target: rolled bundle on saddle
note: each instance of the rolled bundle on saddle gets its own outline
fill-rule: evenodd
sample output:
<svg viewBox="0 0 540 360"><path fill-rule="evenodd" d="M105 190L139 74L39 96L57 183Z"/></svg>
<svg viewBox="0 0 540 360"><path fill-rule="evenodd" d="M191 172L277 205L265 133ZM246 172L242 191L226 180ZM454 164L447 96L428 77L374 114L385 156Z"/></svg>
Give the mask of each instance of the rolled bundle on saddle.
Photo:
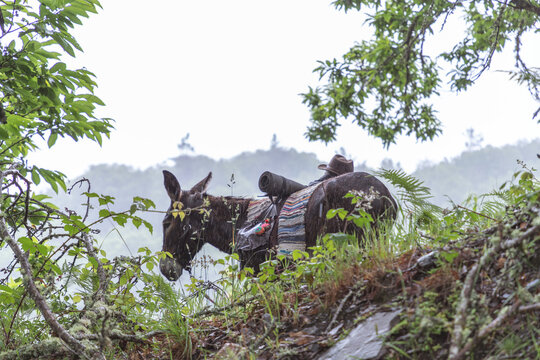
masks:
<svg viewBox="0 0 540 360"><path fill-rule="evenodd" d="M276 196L281 198L285 198L294 193L307 187L306 186L291 180L279 175L266 171L260 175L258 185L260 190L270 196Z"/></svg>

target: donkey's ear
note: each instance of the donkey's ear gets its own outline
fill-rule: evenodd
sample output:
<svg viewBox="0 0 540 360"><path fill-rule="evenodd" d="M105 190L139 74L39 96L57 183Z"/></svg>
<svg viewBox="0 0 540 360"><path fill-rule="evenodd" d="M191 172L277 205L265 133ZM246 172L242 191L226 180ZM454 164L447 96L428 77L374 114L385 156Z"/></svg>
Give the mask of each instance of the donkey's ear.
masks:
<svg viewBox="0 0 540 360"><path fill-rule="evenodd" d="M192 187L191 192L194 192L203 193L207 190L209 183L212 178L212 172L209 172L208 176Z"/></svg>
<svg viewBox="0 0 540 360"><path fill-rule="evenodd" d="M181 188L179 183L176 177L170 172L166 170L163 170L164 180L164 185L167 192L172 202L173 201L178 201L180 197L181 192Z"/></svg>

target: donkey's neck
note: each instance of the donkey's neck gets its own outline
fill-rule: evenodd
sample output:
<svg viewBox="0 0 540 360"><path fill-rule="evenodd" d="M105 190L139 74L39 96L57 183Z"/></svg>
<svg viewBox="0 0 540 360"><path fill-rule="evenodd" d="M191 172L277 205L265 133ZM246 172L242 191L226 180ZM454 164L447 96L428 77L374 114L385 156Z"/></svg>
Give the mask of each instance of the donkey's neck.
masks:
<svg viewBox="0 0 540 360"><path fill-rule="evenodd" d="M247 218L247 210L251 199L232 197L217 197L208 195L207 198L210 203L210 212L205 237L206 241L220 250L229 254L233 251L232 246L236 230L242 227Z"/></svg>

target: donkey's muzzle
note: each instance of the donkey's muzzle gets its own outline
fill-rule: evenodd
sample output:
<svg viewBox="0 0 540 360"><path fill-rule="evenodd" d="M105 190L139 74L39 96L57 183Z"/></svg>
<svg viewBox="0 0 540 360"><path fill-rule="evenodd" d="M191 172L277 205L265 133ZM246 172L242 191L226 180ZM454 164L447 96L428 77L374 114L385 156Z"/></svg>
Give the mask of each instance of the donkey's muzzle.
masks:
<svg viewBox="0 0 540 360"><path fill-rule="evenodd" d="M168 257L161 259L159 265L160 271L167 279L171 281L175 281L181 276L182 272L182 267L178 261L174 258Z"/></svg>

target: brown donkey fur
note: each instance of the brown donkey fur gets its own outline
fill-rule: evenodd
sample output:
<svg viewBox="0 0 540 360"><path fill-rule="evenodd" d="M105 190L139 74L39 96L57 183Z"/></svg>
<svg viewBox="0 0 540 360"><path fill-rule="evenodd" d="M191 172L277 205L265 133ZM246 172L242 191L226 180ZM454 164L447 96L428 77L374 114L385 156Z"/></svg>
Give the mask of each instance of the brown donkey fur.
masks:
<svg viewBox="0 0 540 360"><path fill-rule="evenodd" d="M163 250L172 254L173 258L166 258L160 261L160 272L171 281L177 280L183 269L189 270L191 261L204 244L208 243L229 254L233 252L233 241L236 235L236 230L242 228L247 218L247 211L250 199L235 197L216 197L205 193L212 176L212 172L189 190L182 190L176 177L164 169L164 186L171 200L171 206L163 221ZM359 229L336 218L327 220L325 215L329 209L342 208L352 211L354 207L349 199L343 197L350 191L354 190L366 193L377 193L376 197L367 211L376 222L386 219L396 220L397 204L384 184L375 177L365 172L356 172L342 175L324 181L314 190L308 203L305 215L305 231L306 249L316 245L317 237L323 233L342 232L351 233ZM273 227L268 246L253 251L240 253L241 265L256 267L268 258L270 252L277 244L277 226ZM181 202L186 214L183 220L171 214L175 202ZM281 211L284 201L278 203L278 212Z"/></svg>

